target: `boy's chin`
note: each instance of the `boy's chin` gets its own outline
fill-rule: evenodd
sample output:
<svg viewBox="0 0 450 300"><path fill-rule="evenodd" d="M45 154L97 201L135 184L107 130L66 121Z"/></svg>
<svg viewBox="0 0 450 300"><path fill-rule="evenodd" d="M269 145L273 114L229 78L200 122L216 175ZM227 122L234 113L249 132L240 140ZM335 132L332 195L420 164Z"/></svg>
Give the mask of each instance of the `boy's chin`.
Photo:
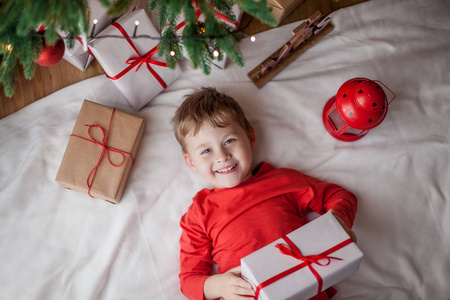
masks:
<svg viewBox="0 0 450 300"><path fill-rule="evenodd" d="M251 177L251 173L245 177L245 178L241 180L235 179L236 180L231 180L225 181L227 180L221 181L219 184L217 181L214 183L209 182L214 185L216 189L218 188L222 189L227 188L233 188L239 185Z"/></svg>
<svg viewBox="0 0 450 300"><path fill-rule="evenodd" d="M233 188L237 186L249 178L245 178L247 179L241 181L237 181L223 182L219 184L212 184L216 187L215 188L225 189L223 188Z"/></svg>
<svg viewBox="0 0 450 300"><path fill-rule="evenodd" d="M219 184L216 181L216 184L212 184L216 187L215 188L223 189L228 188L233 188L239 185L241 183L239 182L223 182Z"/></svg>

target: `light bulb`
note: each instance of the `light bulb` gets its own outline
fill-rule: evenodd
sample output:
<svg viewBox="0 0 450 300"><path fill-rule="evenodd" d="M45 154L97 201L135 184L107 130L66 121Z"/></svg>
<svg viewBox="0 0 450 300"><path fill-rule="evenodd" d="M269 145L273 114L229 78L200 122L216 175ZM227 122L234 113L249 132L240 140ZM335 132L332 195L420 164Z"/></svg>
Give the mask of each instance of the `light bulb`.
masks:
<svg viewBox="0 0 450 300"><path fill-rule="evenodd" d="M256 37L252 35L250 38L251 42L255 42L256 41Z"/></svg>
<svg viewBox="0 0 450 300"><path fill-rule="evenodd" d="M133 23L135 23L135 26L133 34L133 38L136 37L137 30L139 23L139 21L137 20Z"/></svg>
<svg viewBox="0 0 450 300"><path fill-rule="evenodd" d="M171 50L170 53L171 56L175 56L176 52L175 54L175 51Z"/></svg>
<svg viewBox="0 0 450 300"><path fill-rule="evenodd" d="M219 51L218 50L214 50L213 52L213 56L217 58L218 56L219 58Z"/></svg>

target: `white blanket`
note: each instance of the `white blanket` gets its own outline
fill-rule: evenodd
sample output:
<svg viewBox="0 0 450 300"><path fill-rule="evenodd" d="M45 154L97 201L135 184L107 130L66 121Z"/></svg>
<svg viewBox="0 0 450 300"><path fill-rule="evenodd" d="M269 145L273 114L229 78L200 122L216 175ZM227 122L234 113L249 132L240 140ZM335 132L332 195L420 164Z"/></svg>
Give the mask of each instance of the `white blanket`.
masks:
<svg viewBox="0 0 450 300"><path fill-rule="evenodd" d="M185 95L202 86L214 86L236 98L257 130L255 163L264 160L277 166L294 168L323 180L337 183L357 194L359 204L354 227L360 249L365 253L359 272L335 286L339 291L336 299L449 299L450 288L450 4L447 0L373 0L337 11L332 20L336 28L259 90L245 75L288 40L298 22L257 34L257 41L242 40L241 48L246 64L243 69L229 63L225 70L214 70L208 77L184 64L184 74L138 113L134 112L110 81L102 75L70 86L32 104L0 121L0 299L185 299L178 289L180 221L196 191L207 186L198 175L190 172L183 161L180 149L172 133L171 118ZM143 139L120 204L116 205L62 188L54 180L81 105L84 98L144 117L147 125ZM345 81L356 76L380 80L396 93L397 97L390 106L386 119L358 142L347 143L336 140L327 133L322 122L322 108Z"/></svg>

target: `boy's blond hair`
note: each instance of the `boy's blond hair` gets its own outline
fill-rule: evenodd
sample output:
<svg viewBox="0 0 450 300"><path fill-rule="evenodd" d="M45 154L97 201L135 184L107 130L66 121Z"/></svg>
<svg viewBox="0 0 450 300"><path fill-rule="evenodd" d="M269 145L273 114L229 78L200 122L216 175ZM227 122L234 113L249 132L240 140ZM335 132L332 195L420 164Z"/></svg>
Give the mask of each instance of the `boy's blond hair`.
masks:
<svg viewBox="0 0 450 300"><path fill-rule="evenodd" d="M230 119L236 121L246 132L250 132L251 126L246 118L244 113L238 103L231 97L223 93L218 92L214 87L204 87L186 96L185 100L177 110L173 119L175 136L182 148L183 152L186 152L185 137L193 130L193 135L197 134L206 121L214 127L224 127L229 125Z"/></svg>

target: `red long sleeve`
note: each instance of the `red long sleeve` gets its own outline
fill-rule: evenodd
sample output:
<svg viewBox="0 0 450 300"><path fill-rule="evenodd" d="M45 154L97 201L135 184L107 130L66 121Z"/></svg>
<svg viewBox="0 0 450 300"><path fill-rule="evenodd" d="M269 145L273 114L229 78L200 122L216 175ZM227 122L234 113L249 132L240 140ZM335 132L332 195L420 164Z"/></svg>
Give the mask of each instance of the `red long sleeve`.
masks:
<svg viewBox="0 0 450 300"><path fill-rule="evenodd" d="M256 169L256 173L249 179L236 187L229 189L202 190L197 194L187 212L181 219L182 235L180 239L180 281L182 292L190 299L203 299L203 286L204 282L211 272L211 267L215 262L219 267L220 274L240 264L240 259L249 254L307 223L305 213L312 210L320 214L332 209L351 227L356 211L357 202L354 195L337 185L323 182L290 169L276 169L268 163L262 163Z"/></svg>

